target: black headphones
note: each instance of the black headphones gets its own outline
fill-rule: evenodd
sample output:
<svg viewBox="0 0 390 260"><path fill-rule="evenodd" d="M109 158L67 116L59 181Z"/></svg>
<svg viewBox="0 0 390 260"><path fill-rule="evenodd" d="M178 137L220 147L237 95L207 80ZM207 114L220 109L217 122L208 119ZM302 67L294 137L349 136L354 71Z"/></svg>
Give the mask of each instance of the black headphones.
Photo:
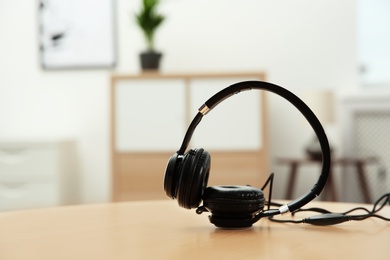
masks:
<svg viewBox="0 0 390 260"><path fill-rule="evenodd" d="M231 85L214 95L201 106L198 113L192 121L186 133L180 149L169 159L166 170L164 182L164 189L168 197L178 200L178 204L186 209L197 208L197 214L207 210L212 214L209 218L211 223L218 227L236 228L241 227L249 227L261 218L295 211L305 205L319 195L326 183L330 167L330 150L327 137L321 124L313 112L304 102L291 92L279 86L267 82L257 81L246 81ZM261 189L249 186L213 186L207 187L209 175L211 158L208 152L201 148L191 149L185 153L196 127L207 113L225 99L242 91L256 89L269 91L279 95L287 100L292 104L303 114L314 130L320 143L322 154L322 170L317 182L308 193L293 201L276 209L263 211L265 200L264 195ZM199 206L202 200L204 206Z"/></svg>

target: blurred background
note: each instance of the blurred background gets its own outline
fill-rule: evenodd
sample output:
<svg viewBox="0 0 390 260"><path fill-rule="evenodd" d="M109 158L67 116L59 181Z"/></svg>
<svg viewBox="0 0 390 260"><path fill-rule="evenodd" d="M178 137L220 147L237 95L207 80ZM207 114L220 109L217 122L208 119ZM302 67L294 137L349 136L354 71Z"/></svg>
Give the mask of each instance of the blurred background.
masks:
<svg viewBox="0 0 390 260"><path fill-rule="evenodd" d="M111 131L111 97L110 90L112 74L141 74L138 55L145 47L143 36L134 19L134 14L141 6L141 0L68 1L69 10L80 1L84 9L77 24L71 17L62 18L66 25L45 19L42 5L48 6L67 1L0 0L0 210L82 203L98 203L111 201L112 188ZM283 86L304 99L318 115L326 130L336 158L361 158L370 165L365 165L371 197L375 197L390 190L389 164L390 158L390 72L390 18L388 14L390 3L384 0L321 0L317 1L303 0L290 1L250 0L245 1L231 0L162 0L158 10L167 17L156 35L156 48L163 53L160 73L217 73L264 72L268 81ZM290 167L278 159L306 158L305 150L313 137L312 130L299 113L280 97L267 94L268 170L276 173L275 198L285 199ZM83 63L85 49L74 55L74 63L51 56L43 37L48 27L58 27L63 33L81 24L92 17L97 21L93 23L85 23L97 35L94 41L88 42L89 48L98 50L98 54L84 57L91 62ZM347 172L356 170L343 164L333 173L338 193L337 200L364 201L357 174ZM307 163L297 176L293 197L303 194L315 183L319 165ZM78 35L72 44L83 41L83 36ZM141 110L161 110L161 107L148 107ZM161 186L164 169L161 169ZM99 39L99 32L105 35ZM60 33L57 39L65 36Z"/></svg>

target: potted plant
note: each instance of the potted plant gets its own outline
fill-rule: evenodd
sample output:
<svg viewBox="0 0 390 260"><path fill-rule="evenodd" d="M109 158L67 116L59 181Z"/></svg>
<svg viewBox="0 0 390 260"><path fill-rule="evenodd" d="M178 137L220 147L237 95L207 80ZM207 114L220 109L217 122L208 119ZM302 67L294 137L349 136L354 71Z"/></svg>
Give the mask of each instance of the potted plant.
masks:
<svg viewBox="0 0 390 260"><path fill-rule="evenodd" d="M155 33L158 27L162 24L165 19L165 17L157 12L157 8L159 4L159 0L142 0L141 10L135 14L136 21L142 31L144 35L147 47L146 51L145 51L140 54L141 66L143 70L158 70L160 61L162 54L155 50L154 39Z"/></svg>

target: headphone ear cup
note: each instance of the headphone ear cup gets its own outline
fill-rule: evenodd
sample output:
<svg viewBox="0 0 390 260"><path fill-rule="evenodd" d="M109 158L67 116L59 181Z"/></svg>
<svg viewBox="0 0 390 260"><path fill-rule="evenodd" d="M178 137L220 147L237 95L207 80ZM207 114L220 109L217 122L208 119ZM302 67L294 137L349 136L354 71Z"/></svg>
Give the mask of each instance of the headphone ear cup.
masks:
<svg viewBox="0 0 390 260"><path fill-rule="evenodd" d="M199 149L191 149L184 157L180 171L180 180L178 186L177 198L180 206L189 209L198 207L201 201L204 190L207 186L209 176L211 160L209 153L201 148Z"/></svg>
<svg viewBox="0 0 390 260"><path fill-rule="evenodd" d="M264 194L260 189L249 186L212 186L205 189L203 197L203 206L212 213L210 220L213 224L219 227L250 227L254 222L254 218L255 214L263 210L265 201Z"/></svg>
<svg viewBox="0 0 390 260"><path fill-rule="evenodd" d="M178 153L176 153L172 156L171 156L167 164L164 180L164 189L168 197L172 198L172 199L176 198L178 185L180 176L179 177L179 173L181 165L181 158L179 158Z"/></svg>

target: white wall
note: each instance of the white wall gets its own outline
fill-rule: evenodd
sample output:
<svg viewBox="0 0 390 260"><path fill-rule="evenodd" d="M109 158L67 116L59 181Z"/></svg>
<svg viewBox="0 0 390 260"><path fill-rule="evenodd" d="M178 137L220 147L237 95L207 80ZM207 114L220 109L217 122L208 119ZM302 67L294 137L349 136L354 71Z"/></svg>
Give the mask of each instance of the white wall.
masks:
<svg viewBox="0 0 390 260"><path fill-rule="evenodd" d="M357 68L355 14L355 1L323 0L319 1L301 0L292 1L252 0L241 1L235 0L172 0L163 2L161 9L167 16L167 20L157 35L157 46L164 54L162 71L254 71L265 70L268 74L268 80L281 85L299 94L307 88L353 88L357 86ZM0 7L0 139L38 137L69 137L78 139L82 176L82 202L108 201L110 192L109 123L109 70L59 71L41 71L39 64L37 42L37 0L14 1L2 0ZM272 157L298 154L311 134L310 128L302 122L299 115L285 102L279 98L271 95L269 99L270 109L270 141ZM132 19L131 15L139 5L138 1L116 0L117 18L118 64L116 71L134 73L139 72L138 54L144 47L142 36ZM279 179L283 177L284 168L273 165ZM277 188L276 193L280 194L283 188ZM307 186L303 185L302 189L306 190Z"/></svg>
<svg viewBox="0 0 390 260"><path fill-rule="evenodd" d="M0 140L57 139L76 139L78 143L81 173L82 201L88 202L107 201L109 193L109 179L108 98L109 71L41 71L38 55L37 1L33 0L15 1L8 0L0 2L0 126Z"/></svg>

